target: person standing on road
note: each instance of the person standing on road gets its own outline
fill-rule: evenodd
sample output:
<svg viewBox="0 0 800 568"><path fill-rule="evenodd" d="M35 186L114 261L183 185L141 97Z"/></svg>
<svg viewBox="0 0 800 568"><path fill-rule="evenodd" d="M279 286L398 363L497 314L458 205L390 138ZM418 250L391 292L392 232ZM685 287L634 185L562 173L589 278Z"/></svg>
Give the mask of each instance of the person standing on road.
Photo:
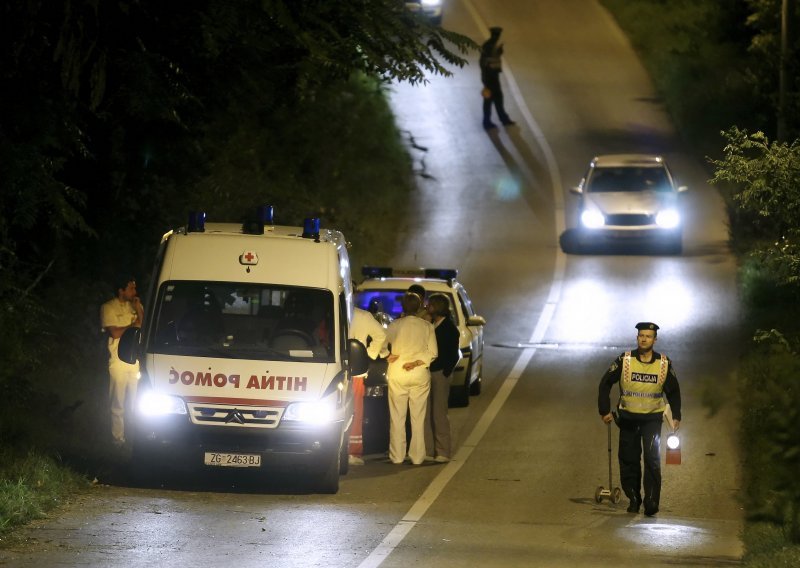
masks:
<svg viewBox="0 0 800 568"><path fill-rule="evenodd" d="M428 455L433 456L435 462L444 463L450 461L452 454L450 425L448 415L448 403L450 387L450 377L461 356L459 345L460 341L460 333L452 319L450 309L450 300L446 295L439 293L430 296L428 300L428 309L434 327L438 353L437 358L430 364L431 384L425 427L426 446L429 450Z"/></svg>
<svg viewBox="0 0 800 568"><path fill-rule="evenodd" d="M354 307L353 321L350 330L350 337L359 341L366 346L369 357L374 360L380 357L389 356L386 347L386 331L370 312ZM364 465L363 454L363 427L365 387L364 382L367 375L353 376L354 406L354 413L353 424L349 438L349 465Z"/></svg>
<svg viewBox="0 0 800 568"><path fill-rule="evenodd" d="M135 278L125 277L117 282L116 297L101 305L101 327L108 335L109 367L110 382L109 393L111 416L111 431L114 444L120 446L125 443L125 418L126 404L135 400L139 374L139 363L129 364L119 359L118 352L119 339L129 327L141 327L143 320L143 306L137 294Z"/></svg>
<svg viewBox="0 0 800 568"><path fill-rule="evenodd" d="M483 128L488 129L497 127L491 120L491 109L493 104L502 124L507 126L515 124L505 111L502 89L500 83L500 74L502 70L502 57L504 49L503 44L498 43L503 28L493 26L490 30L490 38L482 45L479 63L481 72L481 78L483 85Z"/></svg>
<svg viewBox="0 0 800 568"><path fill-rule="evenodd" d="M598 397L598 409L603 421L608 424L617 417L611 412L610 393L613 383L619 383L620 394L617 424L620 429L618 454L622 489L630 501L627 512L638 513L643 501L645 515L652 516L658 512L661 492L660 443L662 418L666 409L665 398L671 409L673 430L678 431L681 418L681 398L678 380L672 363L667 356L654 351L659 326L651 322L636 323L637 335L637 349L623 353L615 359L600 381ZM644 453L644 501L640 492L642 481L641 455Z"/></svg>
<svg viewBox="0 0 800 568"><path fill-rule="evenodd" d="M425 418L431 378L429 368L431 362L437 357L438 351L433 325L417 316L421 306L421 300L416 294L407 292L402 299L403 316L393 321L387 329L387 338L390 348L388 360L387 376L389 400L390 430L389 459L395 464L402 464L407 453L413 464L418 465L423 463L425 456ZM407 449L406 441L406 417L410 413L411 439Z"/></svg>

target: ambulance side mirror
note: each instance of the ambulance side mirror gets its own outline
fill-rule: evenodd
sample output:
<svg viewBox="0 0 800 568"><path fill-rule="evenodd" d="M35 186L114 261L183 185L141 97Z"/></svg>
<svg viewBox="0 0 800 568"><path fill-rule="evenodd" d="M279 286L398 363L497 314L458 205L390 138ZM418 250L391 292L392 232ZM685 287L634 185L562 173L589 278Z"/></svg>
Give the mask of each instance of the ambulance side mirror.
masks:
<svg viewBox="0 0 800 568"><path fill-rule="evenodd" d="M353 339L348 339L348 350L349 370L351 376L366 375L369 369L370 359L366 348L359 340Z"/></svg>
<svg viewBox="0 0 800 568"><path fill-rule="evenodd" d="M141 328L129 327L131 328L126 329L122 336L120 337L118 345L118 355L120 360L129 364L134 364L138 359L138 351L141 333Z"/></svg>

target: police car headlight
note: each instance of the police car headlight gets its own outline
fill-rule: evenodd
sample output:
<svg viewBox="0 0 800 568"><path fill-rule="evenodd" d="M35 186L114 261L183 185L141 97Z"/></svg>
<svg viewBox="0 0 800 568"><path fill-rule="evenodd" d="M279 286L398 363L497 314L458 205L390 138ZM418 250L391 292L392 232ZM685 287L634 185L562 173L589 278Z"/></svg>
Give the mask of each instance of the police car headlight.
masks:
<svg viewBox="0 0 800 568"><path fill-rule="evenodd" d="M602 227L605 223L605 219L603 215L599 211L595 210L585 210L581 215L581 221L584 227L591 229Z"/></svg>
<svg viewBox="0 0 800 568"><path fill-rule="evenodd" d="M311 424L321 424L328 423L334 420L335 416L335 400L332 396L325 399L317 401L293 403L287 406L283 416L283 421L288 421L301 422Z"/></svg>
<svg viewBox="0 0 800 568"><path fill-rule="evenodd" d="M658 213L656 217L656 224L660 227L666 229L672 229L677 227L680 223L680 216L677 210L673 209L666 209Z"/></svg>
<svg viewBox="0 0 800 568"><path fill-rule="evenodd" d="M145 392L140 396L138 404L138 409L140 413L146 416L160 416L170 414L187 414L187 409L184 401L180 397L150 392Z"/></svg>
<svg viewBox="0 0 800 568"><path fill-rule="evenodd" d="M424 7L429 8L437 7L442 4L442 0L421 0L421 3Z"/></svg>

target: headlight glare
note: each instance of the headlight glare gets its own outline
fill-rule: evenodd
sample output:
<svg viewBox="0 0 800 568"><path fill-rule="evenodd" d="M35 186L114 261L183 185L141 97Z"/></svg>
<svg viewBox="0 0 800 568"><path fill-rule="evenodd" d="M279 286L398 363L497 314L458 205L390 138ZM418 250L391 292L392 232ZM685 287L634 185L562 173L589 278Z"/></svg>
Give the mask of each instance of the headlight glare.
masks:
<svg viewBox="0 0 800 568"><path fill-rule="evenodd" d="M180 397L162 394L149 391L141 395L138 402L138 409L141 414L148 416L160 416L170 414L187 414L187 410L184 401Z"/></svg>
<svg viewBox="0 0 800 568"><path fill-rule="evenodd" d="M656 224L660 227L666 229L672 229L677 227L680 223L680 216L676 209L667 209L659 212L656 217Z"/></svg>
<svg viewBox="0 0 800 568"><path fill-rule="evenodd" d="M332 422L335 416L334 400L333 397L328 397L319 401L301 402L290 404L286 409L283 416L283 420L288 421L302 422L312 424L322 424Z"/></svg>
<svg viewBox="0 0 800 568"><path fill-rule="evenodd" d="M602 227L605 223L605 219L603 215L599 211L595 210L585 210L581 215L581 221L584 227L591 229Z"/></svg>

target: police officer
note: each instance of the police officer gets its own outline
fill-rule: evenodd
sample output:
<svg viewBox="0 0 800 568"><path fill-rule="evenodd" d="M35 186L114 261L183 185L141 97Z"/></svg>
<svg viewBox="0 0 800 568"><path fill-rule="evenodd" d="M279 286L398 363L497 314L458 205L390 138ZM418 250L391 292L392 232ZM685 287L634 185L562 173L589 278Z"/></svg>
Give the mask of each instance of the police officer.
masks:
<svg viewBox="0 0 800 568"><path fill-rule="evenodd" d="M641 459L644 452L644 514L651 517L658 512L661 486L660 455L660 439L662 419L666 406L665 397L671 408L674 430L678 429L681 417L681 400L678 380L671 361L666 356L653 350L657 337L659 326L651 322L641 322L635 325L637 331L637 349L623 353L615 359L600 381L598 397L599 413L605 423L609 423L616 417L611 413L610 394L613 383L619 383L620 394L617 423L620 429L618 454L622 489L630 500L627 512L638 513L643 500L640 491L642 482Z"/></svg>
<svg viewBox="0 0 800 568"><path fill-rule="evenodd" d="M515 124L505 111L503 95L499 77L502 69L503 44L499 43L502 28L493 26L490 30L490 36L481 47L481 51L479 63L481 72L481 78L483 85L483 125L485 129L491 129L497 127L491 120L491 109L493 104L503 125L509 126Z"/></svg>

